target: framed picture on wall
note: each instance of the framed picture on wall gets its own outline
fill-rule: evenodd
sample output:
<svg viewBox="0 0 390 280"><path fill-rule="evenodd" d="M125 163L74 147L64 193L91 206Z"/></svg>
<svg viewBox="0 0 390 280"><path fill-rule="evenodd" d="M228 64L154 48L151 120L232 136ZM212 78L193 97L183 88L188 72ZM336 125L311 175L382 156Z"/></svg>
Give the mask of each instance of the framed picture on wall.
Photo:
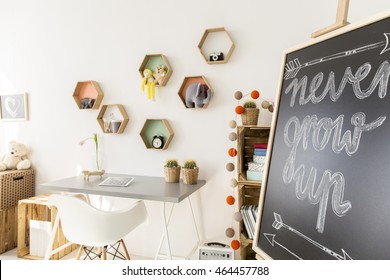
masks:
<svg viewBox="0 0 390 280"><path fill-rule="evenodd" d="M3 121L13 121L28 120L28 109L27 94L26 93L22 94L16 94L4 95L0 95L0 119Z"/></svg>

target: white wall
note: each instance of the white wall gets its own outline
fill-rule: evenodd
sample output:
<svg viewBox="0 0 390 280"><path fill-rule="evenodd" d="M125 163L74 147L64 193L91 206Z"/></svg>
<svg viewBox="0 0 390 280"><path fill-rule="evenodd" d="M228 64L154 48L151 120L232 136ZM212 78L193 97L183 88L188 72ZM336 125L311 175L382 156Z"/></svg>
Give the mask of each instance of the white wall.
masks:
<svg viewBox="0 0 390 280"><path fill-rule="evenodd" d="M226 138L229 132L228 121L235 118L233 93L238 89L246 93L257 88L266 100L275 100L282 50L290 46L309 40L310 33L334 23L337 1L298 0L294 1L216 0L177 1L171 0L128 1L58 0L0 0L0 94L28 92L30 120L25 122L0 122L0 154L5 154L9 140L15 139L25 143L32 149L30 156L37 173L37 184L47 181L78 174L80 167L93 168L93 143L80 148L78 141L98 131L103 148L103 168L109 172L162 176L166 158L175 157L182 161L187 158L196 159L200 168L200 177L206 179L209 184L192 198L203 239L231 242L223 233L232 223L233 208L225 203L225 197L233 192L229 185L232 175L226 171L225 164L230 161L227 151L233 144ZM76 81L97 80L105 94L103 104L122 103L129 114L130 121L123 135L102 134L96 119L98 111L83 111L78 109L72 97ZM141 78L137 70L145 54L162 53L167 56L173 69L173 74L166 87L157 89L157 102L151 104L140 91ZM220 26L227 28L237 47L227 65L207 65L196 47L205 29ZM177 94L183 78L192 75L206 75L216 94L206 110L186 110ZM151 222L128 236L131 253L152 257L157 246L161 230L160 217L160 205L156 202L147 202ZM138 134L146 118L167 118L176 133L167 151L147 150ZM173 251L181 255L194 244L187 240L194 237L193 228L184 226L179 220L190 218L187 205L182 204L172 221ZM349 21L353 22L390 8L387 0L355 0L350 3ZM261 124L270 124L272 114L262 111Z"/></svg>

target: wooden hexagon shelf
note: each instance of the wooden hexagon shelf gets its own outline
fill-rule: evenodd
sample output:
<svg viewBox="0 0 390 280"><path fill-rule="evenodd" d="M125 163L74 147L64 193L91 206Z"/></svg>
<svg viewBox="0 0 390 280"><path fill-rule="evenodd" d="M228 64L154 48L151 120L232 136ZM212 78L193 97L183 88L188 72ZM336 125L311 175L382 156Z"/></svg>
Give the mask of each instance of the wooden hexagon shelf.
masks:
<svg viewBox="0 0 390 280"><path fill-rule="evenodd" d="M73 97L79 109L90 109L94 110L98 110L104 95L98 83L94 81L79 81L77 84L73 94Z"/></svg>
<svg viewBox="0 0 390 280"><path fill-rule="evenodd" d="M144 124L140 132L140 135L147 149L155 149L152 144L153 137L156 136L162 136L163 138L163 145L161 149L163 150L167 149L174 135L174 133L169 123L166 119L147 119Z"/></svg>
<svg viewBox="0 0 390 280"><path fill-rule="evenodd" d="M198 48L205 60L209 64L220 64L227 63L235 47L235 45L229 34L223 26L219 28L214 28L206 29L198 45Z"/></svg>
<svg viewBox="0 0 390 280"><path fill-rule="evenodd" d="M185 77L179 90L178 94L183 103L186 108L207 108L208 104L212 98L213 94L214 96L214 91L211 86L207 80L204 76L187 76L189 77ZM202 85L206 86L205 90L209 89L211 92L211 96L208 96L208 94L206 94L202 97L204 97L203 102L206 102L203 104L199 104L197 105L194 101L193 103L193 98L188 97L190 98L187 101L187 90L190 85L196 83L196 84L200 83ZM200 101L203 99L197 99Z"/></svg>
<svg viewBox="0 0 390 280"><path fill-rule="evenodd" d="M99 124L101 128L104 133L109 133L118 134L123 133L124 130L129 120L128 116L122 104L110 104L108 105L103 105L98 115L97 119ZM104 116L108 114L113 115L111 116L107 118L108 117ZM111 120L110 117L112 118L114 115L114 120ZM120 117L117 116L119 113Z"/></svg>
<svg viewBox="0 0 390 280"><path fill-rule="evenodd" d="M169 63L167 57L162 54L153 54L149 55L145 55L144 59L139 68L139 72L142 78L144 69L150 69L153 73L153 75L155 79L155 86L165 86L167 83L173 71ZM163 67L161 71L160 71L158 67L162 65Z"/></svg>

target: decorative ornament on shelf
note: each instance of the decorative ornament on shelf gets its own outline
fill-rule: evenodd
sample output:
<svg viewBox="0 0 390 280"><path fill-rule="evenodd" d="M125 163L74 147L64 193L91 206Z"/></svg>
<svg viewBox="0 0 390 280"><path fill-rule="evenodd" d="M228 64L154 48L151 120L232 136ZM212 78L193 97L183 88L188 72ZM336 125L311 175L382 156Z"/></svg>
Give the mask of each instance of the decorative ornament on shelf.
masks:
<svg viewBox="0 0 390 280"><path fill-rule="evenodd" d="M164 145L164 140L163 136L159 135L154 135L152 141L151 141L153 148L158 149L162 149Z"/></svg>
<svg viewBox="0 0 390 280"><path fill-rule="evenodd" d="M99 148L98 137L96 133L93 133L93 136L86 138L78 143L82 146L84 145L86 141L91 140L93 140L95 144L95 156L96 170L83 170L82 173L84 175L84 179L85 181L89 181L89 177L92 176L99 176L101 177L105 172L105 171L100 169L99 162Z"/></svg>
<svg viewBox="0 0 390 280"><path fill-rule="evenodd" d="M176 159L168 159L165 164L164 169L165 177L165 181L169 183L175 183L179 182L180 178L180 175L181 167Z"/></svg>
<svg viewBox="0 0 390 280"><path fill-rule="evenodd" d="M155 80L153 76L153 72L149 69L144 69L143 72L143 76L141 88L142 92L144 92L146 85L147 96L149 100L155 101Z"/></svg>

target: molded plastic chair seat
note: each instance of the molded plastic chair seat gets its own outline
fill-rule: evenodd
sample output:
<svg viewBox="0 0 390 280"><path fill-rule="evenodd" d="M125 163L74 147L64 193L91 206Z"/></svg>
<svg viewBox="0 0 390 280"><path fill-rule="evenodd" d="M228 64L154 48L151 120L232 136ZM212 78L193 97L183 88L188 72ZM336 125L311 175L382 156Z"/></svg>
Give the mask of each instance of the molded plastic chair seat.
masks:
<svg viewBox="0 0 390 280"><path fill-rule="evenodd" d="M128 208L120 211L103 211L94 207L87 202L76 197L61 195L51 195L47 203L56 207L58 211L58 216L61 222L63 233L67 240L73 243L82 245L79 252L78 257L80 257L83 246L94 247L103 247L103 255L102 259L105 259L105 249L108 245L113 244L121 240L123 245L123 238L129 233L143 223L147 221L147 213L145 205L143 201L137 201ZM127 255L127 249L125 249Z"/></svg>

